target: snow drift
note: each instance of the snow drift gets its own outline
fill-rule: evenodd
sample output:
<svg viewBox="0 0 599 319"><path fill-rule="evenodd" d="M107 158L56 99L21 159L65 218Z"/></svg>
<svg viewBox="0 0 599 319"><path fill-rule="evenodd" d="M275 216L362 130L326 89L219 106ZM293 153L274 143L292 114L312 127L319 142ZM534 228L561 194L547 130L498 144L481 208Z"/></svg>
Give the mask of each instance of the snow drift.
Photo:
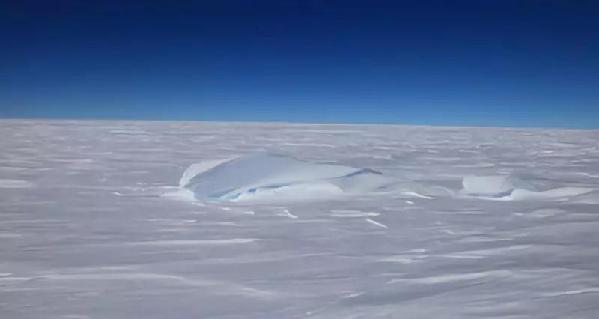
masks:
<svg viewBox="0 0 599 319"><path fill-rule="evenodd" d="M389 183L388 179L378 172L367 168L357 168L332 164L312 163L281 155L265 154L260 154L205 164L200 163L192 165L184 173L179 186L192 192L196 200L214 200L237 201L257 200L266 201L282 201L332 199L346 194L367 193L380 189Z"/></svg>
<svg viewBox="0 0 599 319"><path fill-rule="evenodd" d="M366 125L330 125L263 123L1 120L0 125L0 272L0 318L21 319L69 318L136 319L186 318L234 319L293 318L319 319L460 318L559 318L598 319L599 307L599 131ZM292 156L260 159L232 158L233 154L265 149ZM253 185L274 185L263 180L277 178L291 185L247 191ZM218 194L232 189L242 195L236 202L218 199ZM207 185L225 171L232 176L228 183ZM210 200L196 200L192 189L196 183L201 197L216 196ZM278 202L241 201L245 198L271 198ZM321 164L294 160L320 158ZM322 164L334 159L345 166ZM241 182L250 172L259 176ZM382 174L359 169L370 166ZM285 171L300 178L282 177ZM288 163L275 171L278 161ZM327 200L305 202L301 198ZM290 203L283 195L301 202Z"/></svg>

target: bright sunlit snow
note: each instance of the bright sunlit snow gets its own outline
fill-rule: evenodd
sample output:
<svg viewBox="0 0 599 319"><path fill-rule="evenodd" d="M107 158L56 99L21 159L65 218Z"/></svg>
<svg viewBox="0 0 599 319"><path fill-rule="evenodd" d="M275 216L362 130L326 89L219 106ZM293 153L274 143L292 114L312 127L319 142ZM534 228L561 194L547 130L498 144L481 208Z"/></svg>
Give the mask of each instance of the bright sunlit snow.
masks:
<svg viewBox="0 0 599 319"><path fill-rule="evenodd" d="M490 128L454 128L406 126L77 121L0 120L0 310L1 318L498 318L597 318L599 304L599 131Z"/></svg>

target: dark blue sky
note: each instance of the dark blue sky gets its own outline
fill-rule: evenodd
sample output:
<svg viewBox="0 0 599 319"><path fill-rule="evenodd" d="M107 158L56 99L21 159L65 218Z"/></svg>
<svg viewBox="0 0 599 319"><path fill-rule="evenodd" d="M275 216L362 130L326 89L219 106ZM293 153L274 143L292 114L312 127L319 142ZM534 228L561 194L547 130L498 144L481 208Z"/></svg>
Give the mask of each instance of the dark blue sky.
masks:
<svg viewBox="0 0 599 319"><path fill-rule="evenodd" d="M373 122L419 124L589 127L599 127L599 1L490 0L486 1L284 1L175 1L21 1L1 1L0 11L0 117L105 118L142 119L297 121L306 122Z"/></svg>

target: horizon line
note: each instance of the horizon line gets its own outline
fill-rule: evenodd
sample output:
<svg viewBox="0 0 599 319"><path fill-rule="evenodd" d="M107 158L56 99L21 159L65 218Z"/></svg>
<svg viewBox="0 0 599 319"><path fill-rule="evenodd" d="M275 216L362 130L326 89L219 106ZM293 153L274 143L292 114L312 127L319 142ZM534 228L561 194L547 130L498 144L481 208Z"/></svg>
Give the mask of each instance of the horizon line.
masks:
<svg viewBox="0 0 599 319"><path fill-rule="evenodd" d="M490 125L478 124L463 124L465 125L453 124L432 123L420 124L415 123L364 121L365 122L335 121L317 121L313 122L300 120L295 121L287 120L245 120L233 119L229 120L221 119L182 119L148 118L101 117L38 117L34 116L28 117L10 117L0 116L0 121L7 120L23 120L56 121L93 121L136 122L189 122L212 123L260 124L280 124L303 125L345 125L368 126L378 125L383 126L404 126L421 127L444 128L478 128L515 129L561 130L574 130L595 131L599 130L599 126L595 127L585 127L563 126L513 125L514 126L497 124Z"/></svg>

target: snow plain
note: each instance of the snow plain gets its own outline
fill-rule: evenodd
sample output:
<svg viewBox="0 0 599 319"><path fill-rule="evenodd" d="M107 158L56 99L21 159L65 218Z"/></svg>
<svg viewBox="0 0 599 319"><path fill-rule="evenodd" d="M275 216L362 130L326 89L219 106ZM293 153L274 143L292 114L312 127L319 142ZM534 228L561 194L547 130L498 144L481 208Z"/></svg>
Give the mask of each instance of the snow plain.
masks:
<svg viewBox="0 0 599 319"><path fill-rule="evenodd" d="M599 306L599 131L492 128L457 128L377 125L335 125L169 122L0 120L0 318L555 318L598 318Z"/></svg>

